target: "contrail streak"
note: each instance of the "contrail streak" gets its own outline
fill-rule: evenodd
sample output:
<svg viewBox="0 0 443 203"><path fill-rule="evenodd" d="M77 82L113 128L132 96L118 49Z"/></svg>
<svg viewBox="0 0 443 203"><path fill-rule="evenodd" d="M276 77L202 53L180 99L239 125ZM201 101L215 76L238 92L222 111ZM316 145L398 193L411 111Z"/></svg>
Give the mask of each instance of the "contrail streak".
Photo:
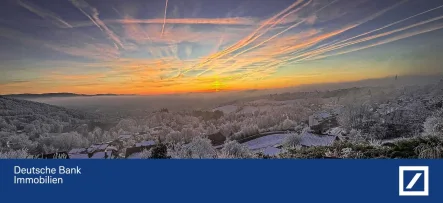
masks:
<svg viewBox="0 0 443 203"><path fill-rule="evenodd" d="M302 21L291 26L280 32L256 45L245 50L225 60L224 63L226 63L238 56L242 54L258 47L271 40L275 38L281 34L299 25L305 21L304 19L303 21ZM204 71L198 74L197 76L199 76L212 69L213 68L209 68ZM231 67L235 65L234 63Z"/></svg>
<svg viewBox="0 0 443 203"><path fill-rule="evenodd" d="M55 14L51 12L38 7L34 5L32 5L28 2L22 1L20 0L16 2L24 8L37 15L43 18L48 19L57 26L65 28L73 28L73 26L68 23Z"/></svg>
<svg viewBox="0 0 443 203"><path fill-rule="evenodd" d="M263 41L257 44L256 45L249 48L238 53L233 56L232 56L224 61L224 63L226 63L238 56L249 51L254 49L275 38L287 31L305 22L307 20L303 20L290 26L284 30L274 35L266 40ZM198 74L197 76L199 76L210 70L212 70L212 68L208 68L208 69ZM261 35L260 35L261 37L264 33ZM259 36L255 38L255 39L259 37Z"/></svg>
<svg viewBox="0 0 443 203"><path fill-rule="evenodd" d="M406 2L408 0L405 0L387 8L380 11L370 16L363 19L356 23L336 31L328 33L329 34L322 35L302 44L296 45L280 52L281 53L274 54L274 56L287 53L293 51L298 50L298 52L305 50L312 47L316 44L329 38L334 37L349 30L361 25L378 17L382 15L388 11ZM288 58L277 61L270 62L266 65L258 69L262 70L259 72L269 72L272 68L272 70L276 70L281 65L291 61L293 62L297 62L292 60L297 59L303 56L303 52L302 55L298 54L293 57ZM243 76L248 77L247 76L255 73L247 73ZM327 5L327 6L335 2L334 1ZM319 9L319 11L325 8L325 7ZM228 69L232 69L232 66L229 68ZM310 51L306 53L312 53ZM292 53L295 54L295 52Z"/></svg>
<svg viewBox="0 0 443 203"><path fill-rule="evenodd" d="M356 44L372 40L399 32L416 27L422 25L435 21L442 19L443 19L443 16L440 16L424 21L411 25L397 29L388 32L382 33L376 35L370 36L360 39L345 43L334 46L327 49L316 51L302 55L303 56L308 56L306 59L316 55L321 54L328 52L329 52Z"/></svg>
<svg viewBox="0 0 443 203"><path fill-rule="evenodd" d="M166 22L167 9L168 5L168 0L166 0L165 7L164 18L161 34L162 37L163 35Z"/></svg>
<svg viewBox="0 0 443 203"><path fill-rule="evenodd" d="M432 11L443 7L443 5L436 7L420 13L403 19L389 24L379 28L366 32L350 38L337 42L327 46L323 47L318 51L322 50L327 49L336 45L341 44L348 41L362 36L367 35L372 33L392 26L405 21L413 18L424 14Z"/></svg>
<svg viewBox="0 0 443 203"><path fill-rule="evenodd" d="M302 0L298 0L288 7L282 11L267 20L258 28L253 32L243 39L231 46L222 51L219 52L208 58L204 61L185 71L186 72L187 72L196 68L199 68L204 66L216 59L220 58L237 50L241 48L246 46L267 32L271 28L273 27L283 20L286 17L290 14L291 14L299 10L309 4L312 0L308 0L310 1L301 6L302 7L295 10L291 11L290 10L294 8L304 1ZM257 35L264 26L271 24L265 31L258 35ZM280 17L278 17L282 15L285 14L284 16ZM290 11L289 13L286 12ZM277 19L276 21L274 20Z"/></svg>
<svg viewBox="0 0 443 203"><path fill-rule="evenodd" d="M258 44L243 51L233 56L226 60L226 62L233 59L238 56L246 52L258 47L271 40L288 31L289 30L294 28L298 26L306 21L306 19L302 21L294 24L292 25L280 32ZM316 11L314 11L314 15L315 14L320 11L324 9L329 6L338 1L339 0L335 0L326 5ZM312 1L309 1L306 5L310 3ZM298 11L297 9L296 11Z"/></svg>
<svg viewBox="0 0 443 203"><path fill-rule="evenodd" d="M298 0L291 5L287 8L270 18L263 23L262 23L260 27L243 39L227 48L226 49L214 54L207 59L203 62L198 64L189 70L193 70L192 69L201 67L205 65L209 62L214 59L219 58L236 50L240 48L251 41L251 40L257 32L267 25L272 24L276 25L272 21L288 11L293 8L300 4L303 0Z"/></svg>
<svg viewBox="0 0 443 203"><path fill-rule="evenodd" d="M106 24L98 17L99 13L96 8L92 7L86 2L82 0L70 0L72 4L76 7L86 16L103 32L108 35L108 36L113 42L116 48L118 49L119 47L124 48L124 46L122 42L116 34L106 26Z"/></svg>
<svg viewBox="0 0 443 203"><path fill-rule="evenodd" d="M406 2L408 0L403 0L405 1L400 2L382 10L370 16L365 18L354 24L343 29L333 32L330 33L311 43L306 44L306 46L303 46L297 45L288 49L284 50L284 53L287 53L289 51L293 51L302 49L306 50L306 49L311 47L315 44L319 43L319 42L330 38L347 31L357 27L382 15L388 11ZM290 61L301 57L298 54L297 56L284 60L284 62ZM304 53L301 54L311 53L313 51L308 51Z"/></svg>
<svg viewBox="0 0 443 203"><path fill-rule="evenodd" d="M321 55L315 58L314 58L310 60L315 60L329 57L334 56L345 54L361 50L388 43L406 38L421 34L433 31L438 30L443 28L443 24L439 24L441 25L433 27L423 30L417 31L410 33L405 33L405 34L394 37L369 45L362 47L357 48L350 50L337 53L328 55Z"/></svg>

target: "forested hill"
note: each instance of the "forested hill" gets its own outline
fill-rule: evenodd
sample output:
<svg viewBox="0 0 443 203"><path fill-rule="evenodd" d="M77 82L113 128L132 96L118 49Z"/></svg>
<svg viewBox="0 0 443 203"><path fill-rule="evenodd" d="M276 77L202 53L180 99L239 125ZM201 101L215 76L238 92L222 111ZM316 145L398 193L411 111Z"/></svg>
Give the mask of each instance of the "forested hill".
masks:
<svg viewBox="0 0 443 203"><path fill-rule="evenodd" d="M0 96L0 132L6 132L11 133L20 132L24 132L30 136L45 133L56 133L65 132L70 130L78 125L90 122L90 121L98 118L98 115L88 113L64 108L41 103L5 97Z"/></svg>

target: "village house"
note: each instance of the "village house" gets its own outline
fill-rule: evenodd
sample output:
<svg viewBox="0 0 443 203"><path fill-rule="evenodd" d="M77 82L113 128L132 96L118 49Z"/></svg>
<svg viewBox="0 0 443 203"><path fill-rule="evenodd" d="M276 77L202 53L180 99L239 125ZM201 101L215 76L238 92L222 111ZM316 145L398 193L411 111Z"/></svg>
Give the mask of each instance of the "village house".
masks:
<svg viewBox="0 0 443 203"><path fill-rule="evenodd" d="M335 115L325 112L320 112L309 116L309 126L312 131L313 132L317 134L325 134L327 130L338 126L339 125Z"/></svg>
<svg viewBox="0 0 443 203"><path fill-rule="evenodd" d="M149 150L150 149L156 145L156 142L151 140L147 141L143 141L135 144L135 146L133 147L126 148L125 153L125 158L134 157L134 156L137 157L139 153L140 153L145 150Z"/></svg>

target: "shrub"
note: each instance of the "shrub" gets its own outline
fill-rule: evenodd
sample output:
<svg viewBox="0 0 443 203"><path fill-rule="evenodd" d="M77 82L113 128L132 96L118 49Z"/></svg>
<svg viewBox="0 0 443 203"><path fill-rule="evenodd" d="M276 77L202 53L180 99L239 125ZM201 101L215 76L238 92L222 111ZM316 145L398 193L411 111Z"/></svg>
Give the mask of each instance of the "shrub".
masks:
<svg viewBox="0 0 443 203"><path fill-rule="evenodd" d="M427 136L423 137L418 137L401 139L388 144L379 144L373 145L367 142L357 142L359 143L344 141L337 142L330 146L321 146L297 149L293 148L287 149L284 153L280 154L280 158L324 158L328 157L343 158L439 158L443 157L443 139L435 136Z"/></svg>
<svg viewBox="0 0 443 203"><path fill-rule="evenodd" d="M150 148L150 154L151 152L150 158L157 159L163 159L170 158L167 154L167 146L165 144L159 143L151 149ZM146 157L149 153L149 152L145 152Z"/></svg>
<svg viewBox="0 0 443 203"><path fill-rule="evenodd" d="M251 157L251 153L248 147L239 143L238 142L234 140L235 141L229 141L225 142L224 146L221 151L222 151L221 158L249 158Z"/></svg>
<svg viewBox="0 0 443 203"><path fill-rule="evenodd" d="M427 144L422 144L415 148L415 152L418 156L418 158L425 159L433 159L442 158L443 152L443 147L441 146L434 146Z"/></svg>
<svg viewBox="0 0 443 203"><path fill-rule="evenodd" d="M260 151L261 152L254 153L252 157L252 158L263 159L268 159L277 158L274 156L267 155Z"/></svg>
<svg viewBox="0 0 443 203"><path fill-rule="evenodd" d="M427 118L423 125L424 130L423 134L425 135L436 136L443 136L443 118L441 118L434 116L432 116Z"/></svg>
<svg viewBox="0 0 443 203"><path fill-rule="evenodd" d="M259 133L259 130L257 125L255 124L251 124L253 125L244 126L241 130L240 132L234 133L234 139L239 139L254 135Z"/></svg>
<svg viewBox="0 0 443 203"><path fill-rule="evenodd" d="M90 142L87 138L80 134L76 132L71 132L69 133L63 133L58 135L39 138L39 142L47 146L46 149L52 149L56 151L67 151L74 148L89 147L91 143ZM53 151L44 151L47 152L55 152Z"/></svg>
<svg viewBox="0 0 443 203"><path fill-rule="evenodd" d="M181 143L173 145L169 151L170 156L173 158L216 158L217 156L216 150L214 148L211 143L211 140L198 136L193 138L191 142L187 144L183 144Z"/></svg>
<svg viewBox="0 0 443 203"><path fill-rule="evenodd" d="M178 143L183 141L183 138L180 132L176 131L171 131L173 132L169 132L166 136L165 141L168 143Z"/></svg>
<svg viewBox="0 0 443 203"><path fill-rule="evenodd" d="M283 121L281 129L284 130L294 129L295 125L296 127L296 122L293 121L287 118Z"/></svg>
<svg viewBox="0 0 443 203"><path fill-rule="evenodd" d="M360 142L365 140L365 138L362 134L360 130L358 130L352 129L351 131L350 129L349 136L348 134L350 140L354 142Z"/></svg>
<svg viewBox="0 0 443 203"><path fill-rule="evenodd" d="M287 148L294 148L300 145L301 140L302 136L301 134L295 133L290 133L285 139L283 142L283 146Z"/></svg>
<svg viewBox="0 0 443 203"><path fill-rule="evenodd" d="M24 134L21 134L17 135L13 135L6 139L9 141L7 142L11 149L15 150L26 149L32 150L33 149L37 147L37 143L30 140L28 136Z"/></svg>
<svg viewBox="0 0 443 203"><path fill-rule="evenodd" d="M4 152L0 152L0 159L26 159L33 158L33 156L27 153L29 152L25 149L20 149L18 150L13 150Z"/></svg>
<svg viewBox="0 0 443 203"><path fill-rule="evenodd" d="M116 124L116 129L121 129L128 132L134 132L136 131L137 123L134 119L122 119L122 121L121 119L117 125Z"/></svg>
<svg viewBox="0 0 443 203"><path fill-rule="evenodd" d="M152 151L151 149L147 150L146 149L144 150L140 153L140 158L143 159L148 159L152 157Z"/></svg>

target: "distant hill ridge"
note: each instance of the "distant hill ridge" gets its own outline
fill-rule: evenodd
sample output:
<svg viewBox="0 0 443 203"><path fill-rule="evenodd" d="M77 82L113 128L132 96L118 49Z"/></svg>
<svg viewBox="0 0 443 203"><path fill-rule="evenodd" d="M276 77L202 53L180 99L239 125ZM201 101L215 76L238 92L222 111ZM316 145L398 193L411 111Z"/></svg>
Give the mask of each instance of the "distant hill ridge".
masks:
<svg viewBox="0 0 443 203"><path fill-rule="evenodd" d="M18 94L0 95L4 97L21 98L35 98L54 97L80 97L89 96L87 97L94 96L132 96L136 94L94 94L90 95L86 94L66 93L50 93L34 94L30 94L27 93L23 94Z"/></svg>

